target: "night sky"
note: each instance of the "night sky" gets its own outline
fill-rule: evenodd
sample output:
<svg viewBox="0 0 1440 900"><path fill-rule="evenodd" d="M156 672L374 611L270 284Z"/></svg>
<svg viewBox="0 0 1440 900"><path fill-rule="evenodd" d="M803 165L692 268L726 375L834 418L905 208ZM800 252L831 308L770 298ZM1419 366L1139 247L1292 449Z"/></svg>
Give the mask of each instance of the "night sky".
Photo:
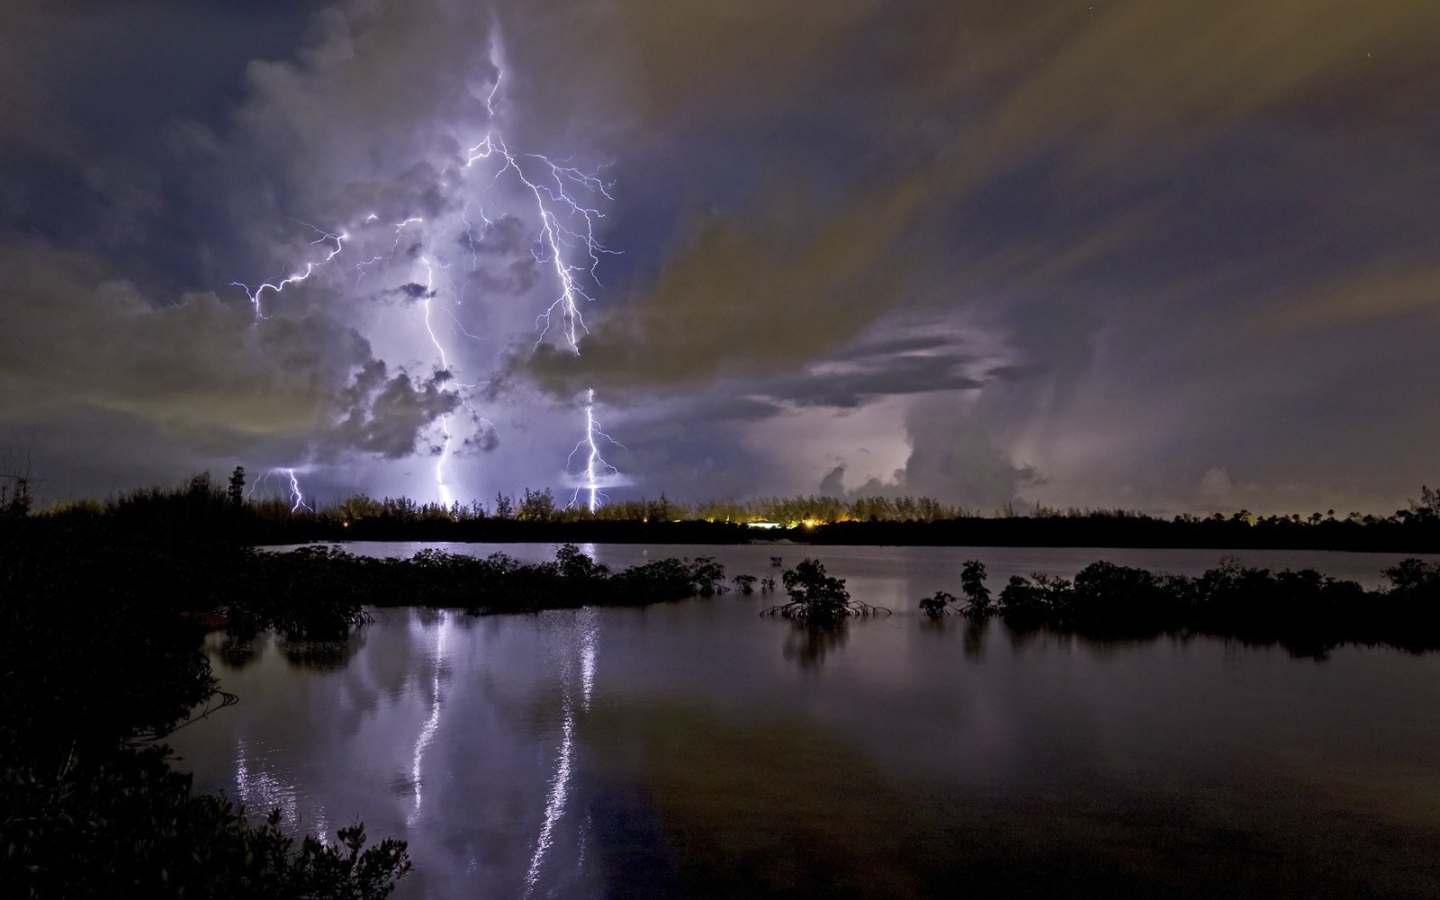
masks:
<svg viewBox="0 0 1440 900"><path fill-rule="evenodd" d="M101 495L208 470L294 468L309 496L336 501L352 491L463 501L547 486L566 499L584 479L585 396L593 388L612 497L716 498L821 492L925 494L987 512L1009 502L1158 511L1390 512L1440 477L1440 5L1431 0L823 0L361 0L341 3L7 0L0 35L0 446L11 469L26 464L43 499ZM563 291L534 193L496 153L476 159L485 137L504 142L528 178L593 210L596 266L582 243L585 217L548 193L587 328L572 353L556 315L537 321ZM305 272L311 276L252 302L245 288ZM590 180L554 182L539 156Z"/></svg>

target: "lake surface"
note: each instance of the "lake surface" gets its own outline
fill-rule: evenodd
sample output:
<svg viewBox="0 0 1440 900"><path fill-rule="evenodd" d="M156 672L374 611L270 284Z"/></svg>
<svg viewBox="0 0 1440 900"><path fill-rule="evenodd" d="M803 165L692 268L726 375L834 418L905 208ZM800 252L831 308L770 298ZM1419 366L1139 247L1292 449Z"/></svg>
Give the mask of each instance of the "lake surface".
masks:
<svg viewBox="0 0 1440 900"><path fill-rule="evenodd" d="M784 896L929 897L1440 897L1440 656L1346 647L1320 662L1215 639L1104 644L1042 633L1016 638L998 622L977 630L958 618L930 624L915 609L921 596L957 588L964 559L982 559L996 594L1010 574L1040 571L1067 576L1097 559L1192 575L1217 564L1217 551L968 548L596 546L591 554L616 568L666 556L716 556L731 574L780 575L769 557L816 557L862 601L893 608L896 614L817 634L757 614L780 598L731 594L639 609L593 609L477 619L458 613L386 608L338 660L292 662L298 650L272 638L238 668L217 635L210 647L217 677L242 702L175 734L171 742L201 790L223 790L255 812L281 807L287 824L330 833L360 818L371 835L406 838L416 867L396 891L399 898ZM1234 553L1245 565L1306 566L1371 585L1400 556L1269 551ZM550 559L554 545L451 545L454 551ZM351 551L405 556L424 545L355 545Z"/></svg>

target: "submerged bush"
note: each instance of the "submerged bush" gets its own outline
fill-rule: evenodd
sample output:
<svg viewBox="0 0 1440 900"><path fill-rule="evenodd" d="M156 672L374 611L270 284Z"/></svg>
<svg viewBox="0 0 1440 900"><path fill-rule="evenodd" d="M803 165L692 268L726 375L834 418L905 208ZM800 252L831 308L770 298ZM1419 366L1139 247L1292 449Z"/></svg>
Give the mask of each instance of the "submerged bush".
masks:
<svg viewBox="0 0 1440 900"><path fill-rule="evenodd" d="M968 601L961 613L970 618L984 618L994 612L990 589L985 584L986 572L983 563L977 560L971 559L964 562L961 575L961 589Z"/></svg>
<svg viewBox="0 0 1440 900"><path fill-rule="evenodd" d="M780 615L794 620L822 624L833 623L852 616L867 616L890 611L880 607L874 607L859 601L852 600L845 586L845 581L827 575L821 562L806 558L794 569L786 570L782 575L782 581L791 602L765 610L763 614Z"/></svg>
<svg viewBox="0 0 1440 900"><path fill-rule="evenodd" d="M919 602L919 607L928 618L935 620L942 618L957 599L947 592L938 591L931 596L923 599Z"/></svg>
<svg viewBox="0 0 1440 900"><path fill-rule="evenodd" d="M707 597L729 590L724 585L724 567L713 558L713 557L697 557L689 566L692 586L696 594L703 597Z"/></svg>

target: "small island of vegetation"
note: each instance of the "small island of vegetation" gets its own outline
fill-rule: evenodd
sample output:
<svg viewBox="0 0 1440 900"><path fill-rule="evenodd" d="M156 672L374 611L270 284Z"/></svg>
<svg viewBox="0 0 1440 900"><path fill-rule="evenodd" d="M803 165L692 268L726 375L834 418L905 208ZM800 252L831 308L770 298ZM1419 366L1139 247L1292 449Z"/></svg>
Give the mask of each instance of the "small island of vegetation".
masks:
<svg viewBox="0 0 1440 900"><path fill-rule="evenodd" d="M1147 639L1166 634L1181 637L1203 635L1234 639L1250 644L1280 644L1294 655L1322 658L1341 644L1380 645L1416 652L1440 649L1440 565L1411 558L1383 570L1389 586L1368 591L1356 582L1334 579L1313 569L1273 571L1263 568L1241 566L1231 559L1197 577L1163 574L1098 560L1081 570L1073 580L1037 573L1028 578L1012 575L995 603L985 581L984 563L969 559L963 567L961 587L964 603L945 591L919 601L920 610L933 620L954 611L976 622L997 615L1018 634L1042 628L1100 639Z"/></svg>

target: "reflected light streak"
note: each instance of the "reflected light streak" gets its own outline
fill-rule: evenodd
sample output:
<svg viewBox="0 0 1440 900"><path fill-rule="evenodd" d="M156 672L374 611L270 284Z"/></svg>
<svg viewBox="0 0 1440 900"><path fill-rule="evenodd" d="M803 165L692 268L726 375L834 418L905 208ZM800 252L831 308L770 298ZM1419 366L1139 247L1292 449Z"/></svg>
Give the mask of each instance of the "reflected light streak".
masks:
<svg viewBox="0 0 1440 900"><path fill-rule="evenodd" d="M575 719L574 703L570 681L570 666L568 658L562 664L561 674L563 681L562 722L562 739L547 797L543 823L525 880L524 897L528 898L536 888L544 861L554 842L555 831L566 810L573 764ZM598 614L593 608L584 608L575 612L575 624L579 642L579 650L582 709L588 709L593 691L597 652ZM584 835L582 822L580 853L583 862Z"/></svg>
<svg viewBox="0 0 1440 900"><path fill-rule="evenodd" d="M431 711L417 739L412 758L412 781L414 785L415 806L411 814L407 819L407 825L414 825L418 820L423 804L422 769L424 755L434 738L439 726L441 707L441 678L449 620L442 612L437 629L434 675L432 681L432 702Z"/></svg>
<svg viewBox="0 0 1440 900"><path fill-rule="evenodd" d="M264 768L252 772L245 741L241 739L236 744L235 771L236 796L241 808L252 816L264 816L277 809L281 812L282 820L293 826L299 825L297 793L295 788ZM328 826L323 807L316 810L315 831L322 843L329 843L327 832Z"/></svg>
<svg viewBox="0 0 1440 900"><path fill-rule="evenodd" d="M596 640L598 633L598 612L592 608L584 608L576 612L577 622L581 630L581 664L582 706L588 711L593 690L596 665ZM593 560L594 556L593 545L586 545L588 554Z"/></svg>
<svg viewBox="0 0 1440 900"><path fill-rule="evenodd" d="M567 691L564 714L562 743L546 804L544 821L526 877L526 887L523 897L529 897L538 881L539 873L546 854L551 847L555 827L565 810L572 763L574 718Z"/></svg>

